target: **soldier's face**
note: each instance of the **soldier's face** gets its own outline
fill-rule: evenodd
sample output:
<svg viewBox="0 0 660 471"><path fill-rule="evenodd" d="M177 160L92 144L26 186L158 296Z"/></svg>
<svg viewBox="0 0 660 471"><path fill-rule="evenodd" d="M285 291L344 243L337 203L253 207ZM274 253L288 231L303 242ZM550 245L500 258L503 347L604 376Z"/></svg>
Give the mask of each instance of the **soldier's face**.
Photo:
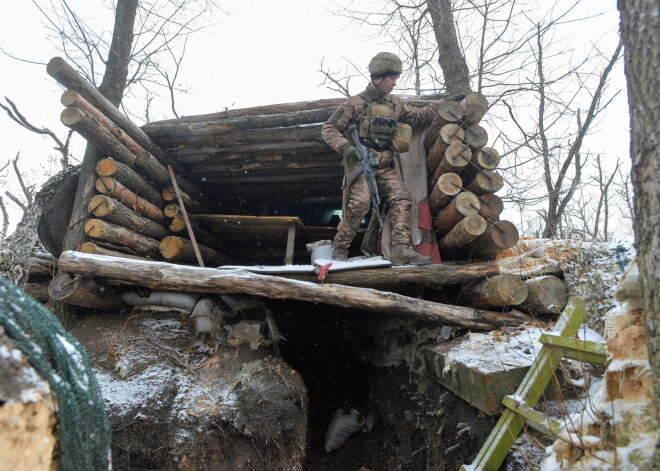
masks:
<svg viewBox="0 0 660 471"><path fill-rule="evenodd" d="M396 86L399 75L389 75L382 78L374 79L373 83L376 88L380 93L387 94L391 93Z"/></svg>

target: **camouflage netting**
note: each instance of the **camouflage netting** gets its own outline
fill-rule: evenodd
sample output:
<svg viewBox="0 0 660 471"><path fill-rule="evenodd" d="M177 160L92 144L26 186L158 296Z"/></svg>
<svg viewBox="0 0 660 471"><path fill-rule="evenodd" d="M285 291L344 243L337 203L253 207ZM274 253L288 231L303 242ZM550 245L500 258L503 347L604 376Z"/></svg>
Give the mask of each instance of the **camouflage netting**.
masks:
<svg viewBox="0 0 660 471"><path fill-rule="evenodd" d="M96 470L111 469L110 449L111 439L111 430L98 384L89 364L87 353L77 340L68 333L53 314L14 285L0 277L0 324L19 349L29 358L32 365L48 383L57 396L59 422L57 456L60 470Z"/></svg>

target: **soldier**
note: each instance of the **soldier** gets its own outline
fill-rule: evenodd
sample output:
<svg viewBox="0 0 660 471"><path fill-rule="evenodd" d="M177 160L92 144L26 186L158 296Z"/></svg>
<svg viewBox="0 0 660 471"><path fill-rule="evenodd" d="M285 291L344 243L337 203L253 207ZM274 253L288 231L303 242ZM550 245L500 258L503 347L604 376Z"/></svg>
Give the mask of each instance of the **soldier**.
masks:
<svg viewBox="0 0 660 471"><path fill-rule="evenodd" d="M346 178L359 164L362 157L353 143L347 136L354 125L359 130L360 140L378 159L379 165L375 172L379 193L388 205L392 224L390 260L394 265L430 263L431 257L420 255L411 246L410 223L410 212L413 196L405 186L398 172L393 168L396 152L406 152L405 144L398 141L399 136L408 136L408 145L411 133L410 128L405 129L405 125L412 126L430 124L437 112L439 101L422 108L414 108L406 105L400 97L391 94L402 71L402 62L395 54L383 51L372 58L367 68L372 78L366 90L343 103L322 126L322 137L329 146L342 155ZM363 218L370 209L371 199L365 176L361 174L344 192L343 215L332 243L334 260L347 260L349 247ZM396 140L397 127L399 132Z"/></svg>

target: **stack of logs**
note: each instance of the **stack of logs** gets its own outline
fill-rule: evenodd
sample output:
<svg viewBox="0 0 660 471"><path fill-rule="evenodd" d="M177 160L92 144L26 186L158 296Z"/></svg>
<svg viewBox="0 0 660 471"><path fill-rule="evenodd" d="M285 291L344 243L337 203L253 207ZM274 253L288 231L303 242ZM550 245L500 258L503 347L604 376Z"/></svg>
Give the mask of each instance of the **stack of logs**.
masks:
<svg viewBox="0 0 660 471"><path fill-rule="evenodd" d="M426 132L424 143L427 153L427 167L430 180L429 185L430 191L429 204L442 256L446 258L469 258L487 256L514 246L519 238L517 229L511 222L499 219L504 207L501 198L495 194L504 186L503 178L496 170L500 160L498 151L487 146L488 134L479 123L488 109L488 103L485 97L479 93L469 93L462 102L447 101L443 102L436 117Z"/></svg>
<svg viewBox="0 0 660 471"><path fill-rule="evenodd" d="M55 58L48 64L48 72L69 89L62 96L61 101L66 107L61 116L62 123L79 133L105 156L96 162L95 174L85 185L93 189L86 197L88 215L83 227L88 240L77 248L82 252L133 258L165 259L172 262L195 263L197 259L187 228L181 202L188 213L211 213L215 205L201 194L195 185L182 174L186 172L137 127L122 117L121 113L60 58ZM191 223L203 260L216 264L225 263L230 259L216 249L219 245L212 234ZM179 171L176 177L172 167Z"/></svg>

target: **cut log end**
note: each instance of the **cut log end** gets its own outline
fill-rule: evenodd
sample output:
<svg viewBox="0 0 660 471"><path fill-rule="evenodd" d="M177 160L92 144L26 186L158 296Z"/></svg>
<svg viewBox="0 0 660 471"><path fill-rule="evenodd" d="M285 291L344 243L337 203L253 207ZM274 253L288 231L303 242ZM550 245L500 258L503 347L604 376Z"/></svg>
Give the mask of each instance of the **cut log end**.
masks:
<svg viewBox="0 0 660 471"><path fill-rule="evenodd" d="M460 125L456 124L447 124L441 128L440 132L440 136L443 141L448 144L455 144L462 143L465 138L466 133L464 129Z"/></svg>
<svg viewBox="0 0 660 471"><path fill-rule="evenodd" d="M61 112L60 119L63 124L69 127L74 125L85 119L85 113L81 110L77 108L71 107L67 107Z"/></svg>
<svg viewBox="0 0 660 471"><path fill-rule="evenodd" d="M458 102L452 101L443 101L440 105L438 109L438 114L444 119L449 122L461 120L464 114L464 110L462 105Z"/></svg>
<svg viewBox="0 0 660 471"><path fill-rule="evenodd" d="M184 250L184 243L182 239L178 237L174 236L168 236L161 241L159 245L159 250L161 254L165 259L170 260L175 260L179 258L182 254Z"/></svg>
<svg viewBox="0 0 660 471"><path fill-rule="evenodd" d="M88 211L95 216L102 217L108 214L113 209L112 200L108 197L104 195L95 195L90 201L88 205Z"/></svg>
<svg viewBox="0 0 660 471"><path fill-rule="evenodd" d="M97 163L96 170L98 175L102 177L106 177L113 176L116 172L118 167L116 161L110 158L103 158Z"/></svg>
<svg viewBox="0 0 660 471"><path fill-rule="evenodd" d="M498 151L490 147L483 147L477 152L476 159L476 163L483 169L495 169L499 164L500 160L500 156Z"/></svg>

